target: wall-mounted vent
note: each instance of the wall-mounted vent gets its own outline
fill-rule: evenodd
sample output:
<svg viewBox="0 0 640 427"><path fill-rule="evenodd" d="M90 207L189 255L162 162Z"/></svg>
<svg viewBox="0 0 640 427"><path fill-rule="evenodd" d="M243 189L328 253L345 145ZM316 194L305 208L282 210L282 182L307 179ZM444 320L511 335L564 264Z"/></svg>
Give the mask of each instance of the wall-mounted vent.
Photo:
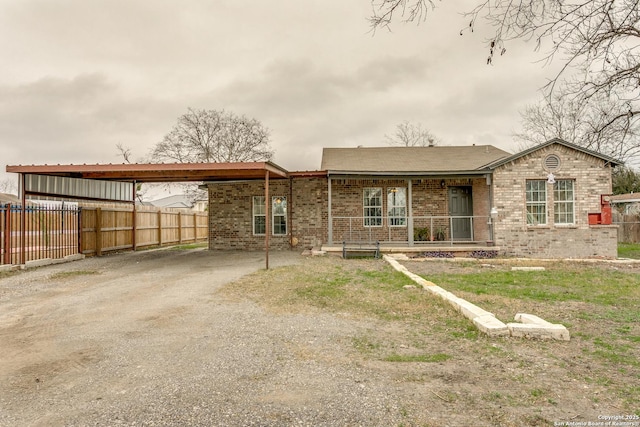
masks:
<svg viewBox="0 0 640 427"><path fill-rule="evenodd" d="M559 170L561 162L560 163L560 158L556 155L555 154L551 154L546 157L543 164L545 170L550 171L555 171Z"/></svg>

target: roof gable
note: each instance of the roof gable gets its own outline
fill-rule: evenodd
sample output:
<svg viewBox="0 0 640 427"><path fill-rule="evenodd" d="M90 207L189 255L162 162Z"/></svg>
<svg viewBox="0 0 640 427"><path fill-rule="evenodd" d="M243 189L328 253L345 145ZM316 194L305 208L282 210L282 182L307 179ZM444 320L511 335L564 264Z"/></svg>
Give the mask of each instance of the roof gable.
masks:
<svg viewBox="0 0 640 427"><path fill-rule="evenodd" d="M624 163L606 155L596 152L558 138L554 138L542 144L539 144L522 151L503 159L500 159L488 165L489 169L493 169L516 160L527 155L555 144L561 145L568 148L587 154L605 161L612 164L615 167Z"/></svg>
<svg viewBox="0 0 640 427"><path fill-rule="evenodd" d="M476 173L486 170L486 165L510 156L510 153L489 145L471 146L444 146L422 147L370 147L348 148L324 148L321 169L326 171L330 174L389 174L396 175L401 174L462 173Z"/></svg>

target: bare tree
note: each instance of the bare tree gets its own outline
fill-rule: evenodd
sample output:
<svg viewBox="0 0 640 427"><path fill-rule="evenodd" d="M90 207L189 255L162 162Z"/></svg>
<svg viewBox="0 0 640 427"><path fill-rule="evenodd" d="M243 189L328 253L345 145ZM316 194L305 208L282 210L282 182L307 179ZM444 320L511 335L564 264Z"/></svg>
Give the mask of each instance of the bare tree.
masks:
<svg viewBox="0 0 640 427"><path fill-rule="evenodd" d="M17 184L15 180L8 178L4 178L6 179L0 180L0 193L15 194L17 194L17 190L18 190Z"/></svg>
<svg viewBox="0 0 640 427"><path fill-rule="evenodd" d="M497 57L506 54L508 42L518 39L534 41L536 51L543 51L541 60L551 62L559 56L563 66L544 88L549 99L556 95L569 99L577 105L591 104L590 108L597 111L597 102L605 101L616 106L606 117L592 124L594 132L606 135L612 127L615 133L635 128L640 114L640 0L476 0L465 14L466 23L460 33L471 32L479 25L488 25L494 29L493 35L487 42L488 53L487 64L492 64ZM372 0L373 14L370 20L373 29L388 27L396 19L407 21L418 21L426 19L427 14L437 6L430 0Z"/></svg>
<svg viewBox="0 0 640 427"><path fill-rule="evenodd" d="M399 145L408 147L419 146L432 146L437 144L438 140L430 131L422 127L422 124L418 123L413 123L408 121L404 121L396 126L395 134L391 136L385 135L387 142L391 145Z"/></svg>
<svg viewBox="0 0 640 427"><path fill-rule="evenodd" d="M619 114L620 104L615 103L608 99L592 98L593 102L581 103L573 99L556 95L552 100L545 98L538 104L530 105L520 112L522 120L522 130L514 135L514 139L522 144L524 149L532 145L543 143L553 138L559 138L624 161L630 160L640 155L640 122L636 119L625 122L616 122L605 126L611 119Z"/></svg>
<svg viewBox="0 0 640 427"><path fill-rule="evenodd" d="M263 161L271 159L273 154L270 148L269 132L257 119L251 119L228 112L213 110L198 110L188 109L187 113L179 117L175 126L152 150L151 160L161 162L194 163L209 163Z"/></svg>
<svg viewBox="0 0 640 427"><path fill-rule="evenodd" d="M130 148L126 147L121 143L116 144L116 146L118 152L118 156L122 157L124 162L128 164L132 163L131 162L131 155L132 153Z"/></svg>

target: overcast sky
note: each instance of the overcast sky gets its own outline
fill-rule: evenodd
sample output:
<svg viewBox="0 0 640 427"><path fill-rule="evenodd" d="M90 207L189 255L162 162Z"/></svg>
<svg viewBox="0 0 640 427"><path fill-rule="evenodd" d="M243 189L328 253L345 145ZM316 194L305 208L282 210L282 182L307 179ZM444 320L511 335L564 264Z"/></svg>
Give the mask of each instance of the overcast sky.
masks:
<svg viewBox="0 0 640 427"><path fill-rule="evenodd" d="M372 36L366 19L371 13L370 0L192 0L180 2L165 0L0 0L0 180L16 175L3 173L7 164L121 163L116 147L119 143L131 149L135 160L144 157L188 109L224 109L260 120L270 131L276 163L291 171L319 169L322 147L386 146L385 134L393 134L397 123L407 120L423 124L446 145L491 144L514 153L518 148L510 135L520 127L519 109L539 99L539 90L553 70L538 63L532 45L509 45L507 55L487 67L485 37L480 32L458 35L467 22L461 15L470 2L445 0L421 25L396 23L392 32L380 31Z"/></svg>

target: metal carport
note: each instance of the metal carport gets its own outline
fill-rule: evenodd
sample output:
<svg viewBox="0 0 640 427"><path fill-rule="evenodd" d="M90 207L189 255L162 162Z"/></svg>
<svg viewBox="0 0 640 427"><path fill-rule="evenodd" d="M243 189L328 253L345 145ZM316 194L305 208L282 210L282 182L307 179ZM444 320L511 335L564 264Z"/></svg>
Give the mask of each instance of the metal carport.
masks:
<svg viewBox="0 0 640 427"><path fill-rule="evenodd" d="M7 166L6 171L20 174L20 194L23 212L26 204L26 195L32 195L80 199L128 202L133 203L133 221L135 225L135 215L136 183L162 183L211 181L260 180L265 181L265 200L269 200L269 179L289 179L289 172L272 162L236 162L234 163L200 163L144 164L44 165L27 165ZM126 196L124 201L121 196L116 199L111 196L90 194L87 188L69 190L70 185L50 185L54 177L110 182L125 182L131 184L131 193ZM269 269L269 233L265 233L265 246L266 268ZM27 184L27 176L43 176L43 184ZM266 226L269 230L269 204L266 202ZM22 215L23 221L26 215ZM25 228L23 223L23 234Z"/></svg>

